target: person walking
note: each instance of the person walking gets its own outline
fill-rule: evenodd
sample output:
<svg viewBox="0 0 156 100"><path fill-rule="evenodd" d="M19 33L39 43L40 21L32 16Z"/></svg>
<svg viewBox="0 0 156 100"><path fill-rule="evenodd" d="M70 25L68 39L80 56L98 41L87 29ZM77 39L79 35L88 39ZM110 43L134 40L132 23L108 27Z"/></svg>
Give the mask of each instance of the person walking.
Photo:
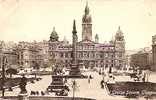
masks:
<svg viewBox="0 0 156 100"><path fill-rule="evenodd" d="M88 82L90 85L90 76L88 76Z"/></svg>
<svg viewBox="0 0 156 100"><path fill-rule="evenodd" d="M101 87L103 90L104 86L104 80L102 78L101 83Z"/></svg>

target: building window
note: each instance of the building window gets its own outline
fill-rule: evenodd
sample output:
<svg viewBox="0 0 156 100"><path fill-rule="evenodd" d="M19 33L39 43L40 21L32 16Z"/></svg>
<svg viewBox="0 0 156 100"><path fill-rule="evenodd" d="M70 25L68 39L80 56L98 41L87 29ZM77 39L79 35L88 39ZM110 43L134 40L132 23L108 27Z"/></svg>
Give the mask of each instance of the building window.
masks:
<svg viewBox="0 0 156 100"><path fill-rule="evenodd" d="M101 53L100 58L103 58L103 55Z"/></svg>
<svg viewBox="0 0 156 100"><path fill-rule="evenodd" d="M84 52L84 56L86 59L87 55L86 52Z"/></svg>
<svg viewBox="0 0 156 100"><path fill-rule="evenodd" d="M89 53L88 51L87 56L89 59Z"/></svg>
<svg viewBox="0 0 156 100"><path fill-rule="evenodd" d="M79 47L80 51L82 48L81 44Z"/></svg>
<svg viewBox="0 0 156 100"><path fill-rule="evenodd" d="M107 54L106 52L105 57L108 57L108 53Z"/></svg>
<svg viewBox="0 0 156 100"><path fill-rule="evenodd" d="M81 58L82 57L82 53L78 53L78 57Z"/></svg>
<svg viewBox="0 0 156 100"><path fill-rule="evenodd" d="M65 58L68 58L68 53L65 53Z"/></svg>
<svg viewBox="0 0 156 100"><path fill-rule="evenodd" d="M98 58L98 54L96 54L96 58Z"/></svg>
<svg viewBox="0 0 156 100"><path fill-rule="evenodd" d="M73 53L70 53L71 57L72 59L73 57Z"/></svg>
<svg viewBox="0 0 156 100"><path fill-rule="evenodd" d="M62 58L63 57L63 53L60 53L60 57Z"/></svg>
<svg viewBox="0 0 156 100"><path fill-rule="evenodd" d="M122 57L122 53L119 53L119 57Z"/></svg>
<svg viewBox="0 0 156 100"><path fill-rule="evenodd" d="M112 63L115 61L111 60Z"/></svg>
<svg viewBox="0 0 156 100"><path fill-rule="evenodd" d="M107 65L106 63L105 68L108 68L108 64Z"/></svg>

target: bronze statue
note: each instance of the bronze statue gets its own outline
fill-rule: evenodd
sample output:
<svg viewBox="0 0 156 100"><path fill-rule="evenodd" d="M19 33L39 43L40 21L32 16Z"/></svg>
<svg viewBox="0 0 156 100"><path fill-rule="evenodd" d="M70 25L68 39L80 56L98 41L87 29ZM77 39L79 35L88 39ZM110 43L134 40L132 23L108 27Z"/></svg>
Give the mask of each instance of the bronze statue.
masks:
<svg viewBox="0 0 156 100"><path fill-rule="evenodd" d="M27 83L27 79L23 74L23 78L22 76L21 80L19 84L19 88L20 86L21 92L19 93L24 94L22 93L27 93L26 87Z"/></svg>

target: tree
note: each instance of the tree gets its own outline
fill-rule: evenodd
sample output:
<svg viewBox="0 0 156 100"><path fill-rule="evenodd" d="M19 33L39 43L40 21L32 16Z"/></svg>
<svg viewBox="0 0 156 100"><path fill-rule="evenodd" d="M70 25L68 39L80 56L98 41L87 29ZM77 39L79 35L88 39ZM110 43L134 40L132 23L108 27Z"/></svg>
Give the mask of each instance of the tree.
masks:
<svg viewBox="0 0 156 100"><path fill-rule="evenodd" d="M48 63L44 63L43 66L45 72L45 69L49 67Z"/></svg>
<svg viewBox="0 0 156 100"><path fill-rule="evenodd" d="M34 69L36 70L31 73L34 75L35 75L35 80L37 75L39 68L40 70L40 65L35 61L33 61L33 66L32 64L33 69Z"/></svg>
<svg viewBox="0 0 156 100"><path fill-rule="evenodd" d="M33 66L33 69L39 70L40 68L38 63L34 61L33 64L32 68Z"/></svg>
<svg viewBox="0 0 156 100"><path fill-rule="evenodd" d="M12 68L8 68L6 71L7 74L10 74L10 77L11 79L13 74L17 74L18 72L16 69Z"/></svg>

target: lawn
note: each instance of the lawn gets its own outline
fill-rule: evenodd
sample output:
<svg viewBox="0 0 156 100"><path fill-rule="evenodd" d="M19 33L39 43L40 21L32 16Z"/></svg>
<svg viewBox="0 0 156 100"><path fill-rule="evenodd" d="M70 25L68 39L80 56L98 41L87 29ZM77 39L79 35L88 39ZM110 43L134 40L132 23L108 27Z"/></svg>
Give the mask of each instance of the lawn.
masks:
<svg viewBox="0 0 156 100"><path fill-rule="evenodd" d="M8 89L8 88L18 86L20 82L21 78L19 77L17 78L6 78L5 81L5 88ZM31 77L33 78L27 78L27 82L32 82L32 81L41 79L42 78L37 78ZM2 90L2 78L0 78L0 90Z"/></svg>

